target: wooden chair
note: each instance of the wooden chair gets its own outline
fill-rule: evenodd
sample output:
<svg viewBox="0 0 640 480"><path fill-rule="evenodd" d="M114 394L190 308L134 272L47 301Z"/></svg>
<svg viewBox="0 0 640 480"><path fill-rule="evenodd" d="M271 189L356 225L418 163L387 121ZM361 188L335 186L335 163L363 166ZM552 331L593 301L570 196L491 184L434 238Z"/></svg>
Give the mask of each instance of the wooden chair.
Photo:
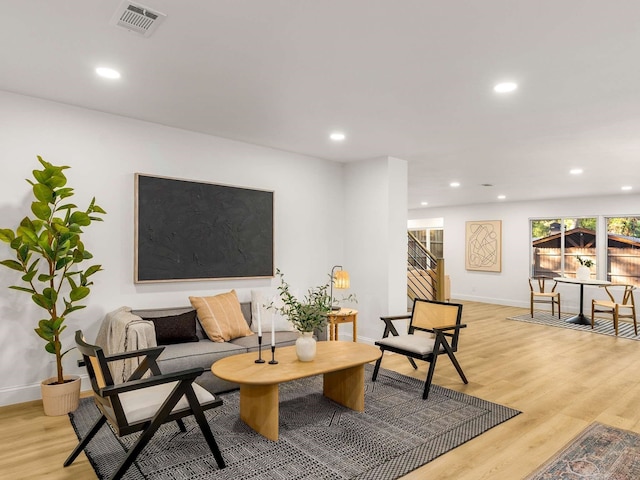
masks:
<svg viewBox="0 0 640 480"><path fill-rule="evenodd" d="M69 466L108 420L118 437L138 431L142 432L110 479L120 479L162 424L168 422L175 421L182 432L186 431L182 418L190 415L194 416L220 468L225 468L225 463L203 412L222 405L222 401L200 386L192 382L204 371L203 367L162 375L156 361L165 348L157 347L110 355L105 355L102 348L86 343L80 330L76 331L76 343L88 372L94 394L94 399L102 414L84 438L79 443L64 463L65 467ZM125 383L115 385L108 366L109 362L134 357L144 357L140 364ZM153 374L147 378L142 378L148 370Z"/></svg>
<svg viewBox="0 0 640 480"><path fill-rule="evenodd" d="M557 286L557 282L548 277L544 277L535 277L529 278L530 294L530 312L532 319L534 315L534 303L542 303L551 304L551 309L552 315L555 315L555 305L557 305L558 315L559 319L561 316L560 297L560 293L555 291ZM554 282L551 291L545 291L546 288L545 283L546 280L550 280ZM537 283L537 288L533 285Z"/></svg>
<svg viewBox="0 0 640 480"><path fill-rule="evenodd" d="M386 351L398 353L407 357L414 368L417 369L414 359L426 361L430 363L424 386L422 398L427 400L435 369L437 360L440 354L446 353L453 364L464 383L468 382L454 354L457 350L460 330L467 326L461 323L462 305L450 303L432 301L415 298L411 315L379 317L385 322L384 338L374 343L382 349L382 354ZM404 335L399 334L391 321L399 319L410 319L408 333ZM382 355L375 363L372 381L376 381L382 359ZM415 331L432 333L430 336Z"/></svg>
<svg viewBox="0 0 640 480"><path fill-rule="evenodd" d="M625 318L630 318L633 322L635 335L638 335L634 298L633 291L636 286L624 284L615 284L611 285L606 285L602 286L605 290L610 300L599 300L593 299L592 304L591 325L593 330L595 323L595 315L600 314L611 315L614 324L615 334L618 335L619 324L619 320ZM616 300L616 295L619 300Z"/></svg>

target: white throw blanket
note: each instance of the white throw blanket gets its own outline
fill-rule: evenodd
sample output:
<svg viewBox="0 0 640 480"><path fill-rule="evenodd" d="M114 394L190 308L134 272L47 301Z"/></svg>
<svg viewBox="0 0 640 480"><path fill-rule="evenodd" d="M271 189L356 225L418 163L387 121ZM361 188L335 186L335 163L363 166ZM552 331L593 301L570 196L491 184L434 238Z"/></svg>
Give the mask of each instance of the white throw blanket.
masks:
<svg viewBox="0 0 640 480"><path fill-rule="evenodd" d="M144 320L140 317L131 313L131 308L125 306L106 314L95 341L96 345L102 347L106 354L112 354L132 351L157 346L154 326L153 322ZM113 380L117 384L125 382L141 361L143 356L130 359L111 362L109 364ZM135 324L137 328L130 328Z"/></svg>

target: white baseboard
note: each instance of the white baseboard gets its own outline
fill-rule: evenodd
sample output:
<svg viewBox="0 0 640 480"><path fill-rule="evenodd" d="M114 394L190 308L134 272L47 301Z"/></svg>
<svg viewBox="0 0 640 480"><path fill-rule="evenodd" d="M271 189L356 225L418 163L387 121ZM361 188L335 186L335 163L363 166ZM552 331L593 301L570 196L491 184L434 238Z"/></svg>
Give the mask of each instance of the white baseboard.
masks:
<svg viewBox="0 0 640 480"><path fill-rule="evenodd" d="M35 384L15 386L4 388L0 388L0 406L4 406L28 402L41 399L41 392L40 383L35 383ZM81 391L90 390L91 388L90 382L87 374L80 375L81 381Z"/></svg>

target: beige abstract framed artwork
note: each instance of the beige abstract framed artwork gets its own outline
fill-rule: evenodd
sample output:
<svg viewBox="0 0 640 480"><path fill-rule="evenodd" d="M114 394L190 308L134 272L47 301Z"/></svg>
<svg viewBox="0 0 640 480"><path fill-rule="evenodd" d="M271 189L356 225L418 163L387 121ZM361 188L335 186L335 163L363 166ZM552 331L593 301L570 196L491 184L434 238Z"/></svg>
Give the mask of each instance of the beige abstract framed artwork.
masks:
<svg viewBox="0 0 640 480"><path fill-rule="evenodd" d="M501 255L502 251L501 228L501 220L491 220L489 221L470 221L466 222L465 248L465 264L466 270L474 271L497 272L501 272Z"/></svg>

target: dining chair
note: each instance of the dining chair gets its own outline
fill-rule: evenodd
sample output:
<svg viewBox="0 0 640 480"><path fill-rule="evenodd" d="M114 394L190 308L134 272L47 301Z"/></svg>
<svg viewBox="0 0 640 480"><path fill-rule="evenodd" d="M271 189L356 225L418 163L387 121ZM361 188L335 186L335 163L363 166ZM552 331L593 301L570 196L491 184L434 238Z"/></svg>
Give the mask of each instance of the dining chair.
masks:
<svg viewBox="0 0 640 480"><path fill-rule="evenodd" d="M560 297L560 293L556 292L557 282L552 279L553 278L543 276L529 277L530 295L530 314L533 319L534 313L534 304L537 303L551 304L551 309L552 315L555 315L555 307L557 304L558 316L559 319L561 316ZM553 281L553 285L550 291L547 290L548 284L544 283L548 280Z"/></svg>
<svg viewBox="0 0 640 480"><path fill-rule="evenodd" d="M618 335L619 325L619 320L627 318L633 321L635 335L638 335L634 297L633 292L636 286L625 284L613 284L600 286L606 291L609 300L599 300L593 299L592 304L591 325L593 330L595 323L595 317L598 313L600 319L602 314L611 316L614 324L615 335Z"/></svg>
<svg viewBox="0 0 640 480"><path fill-rule="evenodd" d="M429 368L425 381L422 398L427 400L429 393L437 361L440 354L446 353L453 364L464 383L469 383L454 353L458 348L459 334L461 329L467 326L461 323L462 313L462 305L458 304L433 301L415 298L411 315L389 316L379 318L386 323L383 338L374 344L381 348L382 354L375 364L372 381L376 381L383 355L387 351L393 352L406 356L414 368L418 369L414 359L429 362ZM392 322L401 319L410 319L407 334L399 334Z"/></svg>
<svg viewBox="0 0 640 480"><path fill-rule="evenodd" d="M222 405L222 400L193 382L205 369L195 368L163 375L158 367L157 359L165 347L156 347L116 354L106 355L101 347L89 344L84 339L82 332L78 330L75 338L77 347L83 358L83 362L87 369L93 392L93 396L101 415L84 438L78 444L64 463L65 467L69 466L88 444L105 423L109 423L118 437L124 436L136 432L142 432L116 470L110 478L114 480L122 477L162 424L175 421L182 432L186 431L182 418L193 415L220 469L226 467L223 458L205 416L204 411ZM108 364L109 362L142 356L142 361L126 382L115 385ZM153 374L143 379L148 370Z"/></svg>

